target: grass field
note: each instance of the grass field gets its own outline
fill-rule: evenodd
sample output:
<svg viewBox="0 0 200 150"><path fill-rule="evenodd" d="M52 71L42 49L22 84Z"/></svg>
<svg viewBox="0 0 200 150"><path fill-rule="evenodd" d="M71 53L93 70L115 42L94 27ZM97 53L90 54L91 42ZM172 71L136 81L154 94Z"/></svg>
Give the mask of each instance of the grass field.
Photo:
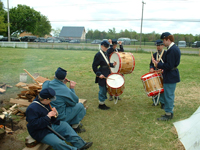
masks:
<svg viewBox="0 0 200 150"><path fill-rule="evenodd" d="M159 106L153 107L151 98L147 97L140 77L149 71L149 66L151 55L150 53L133 53L136 65L132 74L125 75L125 88L124 92L120 97L123 99L116 104L112 101L106 100L106 104L112 108L107 111L98 110L98 85L94 83L95 79L95 75L91 68L94 56L97 51L84 51L62 50L34 49L22 49L0 48L0 82L3 82L13 86L19 82L20 73L24 73L23 69L27 69L31 74L38 73L42 76L52 79L57 68L61 67L65 68L68 72L67 78L77 82L75 89L78 96L83 99L87 99L88 110L86 115L82 122L87 132L79 134L85 141L93 141L94 143L90 150L162 150L180 150L184 149L179 142L178 137L174 128L173 123L190 117L199 106L200 88L200 57L196 56L182 55L179 67L181 82L177 84L175 102L174 115L174 119L167 122L157 121L157 118L164 114L164 112ZM7 90L5 94L1 94L0 96L9 101L9 97L16 96L18 89L15 87ZM32 82L32 79L28 76L28 83Z"/></svg>

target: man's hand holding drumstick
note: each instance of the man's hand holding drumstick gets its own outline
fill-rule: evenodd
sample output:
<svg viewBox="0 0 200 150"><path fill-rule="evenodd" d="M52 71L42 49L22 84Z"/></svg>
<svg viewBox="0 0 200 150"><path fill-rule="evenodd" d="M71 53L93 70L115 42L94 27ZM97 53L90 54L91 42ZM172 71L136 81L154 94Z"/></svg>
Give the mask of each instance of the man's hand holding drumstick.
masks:
<svg viewBox="0 0 200 150"><path fill-rule="evenodd" d="M159 62L154 59L154 57L152 57L152 62L157 69L157 65Z"/></svg>

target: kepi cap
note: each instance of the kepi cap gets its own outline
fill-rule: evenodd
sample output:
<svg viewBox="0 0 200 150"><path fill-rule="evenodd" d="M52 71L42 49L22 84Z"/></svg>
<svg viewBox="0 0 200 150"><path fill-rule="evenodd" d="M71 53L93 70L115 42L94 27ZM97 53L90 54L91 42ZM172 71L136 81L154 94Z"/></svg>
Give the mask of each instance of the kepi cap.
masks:
<svg viewBox="0 0 200 150"><path fill-rule="evenodd" d="M161 39L163 39L169 36L170 35L172 34L168 32L164 32L163 34L162 32Z"/></svg>
<svg viewBox="0 0 200 150"><path fill-rule="evenodd" d="M67 71L64 69L60 67L56 70L55 75L55 77L60 80L64 80L67 74Z"/></svg>
<svg viewBox="0 0 200 150"><path fill-rule="evenodd" d="M108 48L110 44L107 40L103 40L101 43L101 45L102 45L107 48Z"/></svg>
<svg viewBox="0 0 200 150"><path fill-rule="evenodd" d="M46 89L42 89L39 95L41 98L46 99L50 99L52 101L56 100L55 94L56 95L55 91L51 88L44 88Z"/></svg>
<svg viewBox="0 0 200 150"><path fill-rule="evenodd" d="M161 40L156 40L155 45L159 46L160 45L164 45L163 41Z"/></svg>
<svg viewBox="0 0 200 150"><path fill-rule="evenodd" d="M117 39L112 39L112 43L113 45L117 44Z"/></svg>

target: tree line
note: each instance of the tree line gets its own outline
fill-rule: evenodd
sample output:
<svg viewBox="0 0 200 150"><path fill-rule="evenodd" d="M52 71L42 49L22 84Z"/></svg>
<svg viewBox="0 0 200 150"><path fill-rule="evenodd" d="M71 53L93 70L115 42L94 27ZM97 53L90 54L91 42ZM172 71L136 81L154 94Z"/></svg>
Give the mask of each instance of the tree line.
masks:
<svg viewBox="0 0 200 150"><path fill-rule="evenodd" d="M118 33L117 34L115 28L111 29L109 29L108 32L96 30L89 29L87 32L86 37L88 39L117 39L123 37L129 38L131 39L135 39L139 41L140 41L140 33L135 32L137 31L130 30L124 29L126 30L122 30ZM187 41L185 42L190 43L196 41L200 41L200 34L198 35L197 33L194 37L192 34L173 34L176 42L179 41ZM144 42L153 42L160 38L161 34L159 34L154 31L153 32L145 34L145 33L142 34L142 38L141 41Z"/></svg>

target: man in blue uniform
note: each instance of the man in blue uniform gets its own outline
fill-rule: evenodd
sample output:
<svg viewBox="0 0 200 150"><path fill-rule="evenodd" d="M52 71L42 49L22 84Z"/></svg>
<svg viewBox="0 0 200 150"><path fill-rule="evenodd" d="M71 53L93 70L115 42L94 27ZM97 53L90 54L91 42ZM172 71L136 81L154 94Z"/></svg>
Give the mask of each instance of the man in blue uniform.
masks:
<svg viewBox="0 0 200 150"><path fill-rule="evenodd" d="M180 77L178 68L177 68L180 62L181 54L180 49L175 45L174 40L174 36L172 35L168 32L164 32L163 34L162 32L161 39L163 39L163 40L164 45L167 47L166 57L166 61L165 59L164 63L156 61L154 58L153 62L157 67L164 70L163 75L163 80L164 94L165 100L164 105L165 105L164 109L165 111L165 115L164 115L159 118L156 119L159 120L165 120L163 121L169 120L173 118L173 113L174 103L175 93L176 83L180 82Z"/></svg>
<svg viewBox="0 0 200 150"><path fill-rule="evenodd" d="M27 127L28 131L32 138L39 142L47 144L53 147L53 149L60 150L83 150L89 148L94 143L90 142L86 143L82 138L77 135L77 134L66 121L61 121L55 117L58 115L57 112L56 108L51 108L50 103L50 102L55 100L56 99L55 95L56 95L55 91L51 88L44 88L40 93L35 99L28 107L26 111L26 121L28 122ZM70 142L73 146L68 145L65 141L59 138L55 133L56 131L59 134L64 137L64 139L68 142ZM48 129L51 128L52 130ZM51 131L54 130L55 132Z"/></svg>
<svg viewBox="0 0 200 150"><path fill-rule="evenodd" d="M160 40L156 40L155 44L157 47L157 52L154 53L153 56L156 61L161 61L163 64L165 60L166 51L162 48L164 47L163 41L159 39ZM158 104L159 106L159 100L161 104L161 109L164 109L164 93L161 93L159 97L158 95L152 97L153 102L152 106L156 106ZM162 72L162 70L154 66L153 61L152 63L152 59L151 58L150 65L150 72L152 72L152 73L156 71L158 71Z"/></svg>
<svg viewBox="0 0 200 150"><path fill-rule="evenodd" d="M55 90L56 94L56 101L52 101L51 104L52 106L56 108L59 114L58 117L60 120L68 122L76 132L80 133L81 132L85 132L85 128L80 128L82 127L80 121L82 120L86 113L86 109L85 109L83 104L81 103L79 103L79 99L75 92L74 88L76 84L76 82L72 81L70 81L70 88L67 87L66 84L69 81L66 79L65 78L67 74L67 71L60 67L56 70L54 78L52 81L48 81L44 82L42 88L47 88L49 87Z"/></svg>
<svg viewBox="0 0 200 150"><path fill-rule="evenodd" d="M96 83L100 84L99 85L99 92L98 94L99 104L98 108L103 110L107 110L111 108L105 105L105 101L107 98L106 78L111 72L110 69L110 67L114 67L116 64L116 62L112 63L110 63L108 58L107 51L109 46L109 42L106 40L105 40L101 42L101 50L97 53L96 54L93 61L92 67L94 72L96 76L95 84Z"/></svg>
<svg viewBox="0 0 200 150"><path fill-rule="evenodd" d="M107 51L108 57L110 60L110 55L114 52L124 52L123 46L121 41L117 42L117 40L115 39L111 40L110 38L108 41L110 43L110 47ZM113 98L110 94L109 99L111 102L113 99ZM117 43L119 43L120 49L117 48ZM115 97L115 99L119 98L117 99L120 100L122 99L120 97Z"/></svg>

